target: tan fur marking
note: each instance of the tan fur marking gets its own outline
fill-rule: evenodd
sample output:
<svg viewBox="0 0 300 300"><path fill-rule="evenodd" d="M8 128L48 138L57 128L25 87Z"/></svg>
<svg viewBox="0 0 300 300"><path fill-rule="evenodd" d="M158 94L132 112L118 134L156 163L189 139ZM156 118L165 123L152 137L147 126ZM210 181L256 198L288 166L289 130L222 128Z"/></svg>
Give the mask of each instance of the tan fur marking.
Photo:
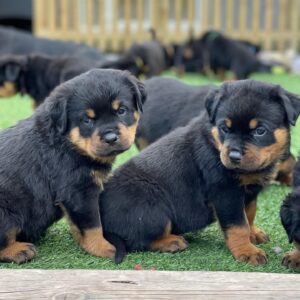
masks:
<svg viewBox="0 0 300 300"><path fill-rule="evenodd" d="M24 263L31 260L36 254L36 251L33 244L20 242L14 242L2 250L0 252L0 261L14 262L18 264Z"/></svg>
<svg viewBox="0 0 300 300"><path fill-rule="evenodd" d="M102 144L97 132L94 132L91 137L85 138L80 135L80 131L79 127L76 127L71 130L69 134L69 138L71 142L76 148L80 153L100 162L107 163L111 163L115 160L115 156L101 157L97 156L96 153L97 148L101 148Z"/></svg>
<svg viewBox="0 0 300 300"><path fill-rule="evenodd" d="M105 172L96 170L97 171L93 170L92 172L91 170L91 175L93 178L96 185L102 190L104 190L104 183L107 182L107 181L109 177L109 172Z"/></svg>
<svg viewBox="0 0 300 300"><path fill-rule="evenodd" d="M290 186L292 185L293 179L293 170L296 163L295 159L291 154L286 160L282 161L279 162L277 170L278 171L276 180L277 180L283 184Z"/></svg>
<svg viewBox="0 0 300 300"><path fill-rule="evenodd" d="M113 102L112 100L112 104L111 102L112 107L114 110L118 110L120 107L120 101L118 100L114 100Z"/></svg>
<svg viewBox="0 0 300 300"><path fill-rule="evenodd" d="M127 127L121 123L118 125L120 136L120 141L124 146L129 148L134 142L136 133L137 126L137 122L132 125Z"/></svg>
<svg viewBox="0 0 300 300"><path fill-rule="evenodd" d="M243 174L239 174L238 177L240 181L240 184L244 186L256 184L264 186L268 184L271 180L275 179L276 175L276 171L275 169L272 171L259 172L253 173Z"/></svg>
<svg viewBox="0 0 300 300"><path fill-rule="evenodd" d="M187 246L187 243L183 237L171 234L172 227L171 222L168 222L165 228L163 235L158 239L152 242L149 246L150 250L156 251L167 252L175 252L184 250Z"/></svg>
<svg viewBox="0 0 300 300"><path fill-rule="evenodd" d="M225 121L225 125L229 128L233 127L232 126L232 120L228 118L226 118Z"/></svg>
<svg viewBox="0 0 300 300"><path fill-rule="evenodd" d="M293 243L295 246L297 248L292 251L285 253L285 254L282 260L282 264L287 267L294 269L300 269L300 246L295 240Z"/></svg>
<svg viewBox="0 0 300 300"><path fill-rule="evenodd" d="M139 150L143 150L145 148L149 145L149 143L146 139L142 138L137 138L135 141L136 144Z"/></svg>
<svg viewBox="0 0 300 300"><path fill-rule="evenodd" d="M225 237L226 243L229 249L235 258L236 260L240 261L247 262L253 265L265 264L267 261L266 256L264 251L260 249L253 245L250 241L250 229L248 225L242 226L233 226L228 228L225 232Z"/></svg>
<svg viewBox="0 0 300 300"><path fill-rule="evenodd" d="M113 258L115 254L115 247L106 240L103 235L102 227L87 229L81 233L79 229L71 220L64 206L61 203L60 206L69 223L72 234L74 238L77 242L85 251L94 256L109 258Z"/></svg>
<svg viewBox="0 0 300 300"><path fill-rule="evenodd" d="M94 119L96 115L94 110L92 109L87 109L86 112L86 114L89 118Z"/></svg>
<svg viewBox="0 0 300 300"><path fill-rule="evenodd" d="M134 117L135 122L138 122L140 118L140 115L136 110L133 115Z"/></svg>
<svg viewBox="0 0 300 300"><path fill-rule="evenodd" d="M269 239L266 233L255 225L254 224L254 218L255 220L257 206L256 201L251 201L245 208L245 212L247 217L248 223L250 227L250 239L253 244L258 244L265 243L269 241Z"/></svg>
<svg viewBox="0 0 300 300"><path fill-rule="evenodd" d="M0 85L0 97L10 97L16 94L17 92L17 88L15 83L9 81L5 81L1 87Z"/></svg>
<svg viewBox="0 0 300 300"><path fill-rule="evenodd" d="M249 123L249 128L251 129L255 129L257 127L258 123L257 119L251 119Z"/></svg>
<svg viewBox="0 0 300 300"><path fill-rule="evenodd" d="M216 147L220 152L222 148L222 144L219 137L219 132L217 127L213 127L211 131L213 139L214 139L214 143Z"/></svg>

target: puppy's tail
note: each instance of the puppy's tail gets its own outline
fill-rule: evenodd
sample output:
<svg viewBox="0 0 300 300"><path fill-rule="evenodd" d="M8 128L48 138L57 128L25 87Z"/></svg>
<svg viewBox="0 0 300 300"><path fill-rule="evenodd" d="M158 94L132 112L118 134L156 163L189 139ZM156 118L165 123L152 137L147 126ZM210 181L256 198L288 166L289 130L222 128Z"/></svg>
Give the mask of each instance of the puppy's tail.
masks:
<svg viewBox="0 0 300 300"><path fill-rule="evenodd" d="M123 261L124 257L126 254L126 246L124 240L117 235L113 233L105 233L105 237L111 244L115 246L116 249L115 262L117 264L121 263Z"/></svg>

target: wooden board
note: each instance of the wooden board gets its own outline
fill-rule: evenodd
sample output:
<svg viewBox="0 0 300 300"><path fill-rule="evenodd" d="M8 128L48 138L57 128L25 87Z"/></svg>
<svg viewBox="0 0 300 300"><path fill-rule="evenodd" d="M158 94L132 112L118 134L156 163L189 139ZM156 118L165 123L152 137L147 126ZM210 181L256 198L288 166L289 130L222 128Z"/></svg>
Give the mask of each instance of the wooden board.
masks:
<svg viewBox="0 0 300 300"><path fill-rule="evenodd" d="M0 270L0 299L126 299L223 299L291 299L300 299L300 275L295 274L234 273L224 272L174 272L152 271L115 271L93 270Z"/></svg>

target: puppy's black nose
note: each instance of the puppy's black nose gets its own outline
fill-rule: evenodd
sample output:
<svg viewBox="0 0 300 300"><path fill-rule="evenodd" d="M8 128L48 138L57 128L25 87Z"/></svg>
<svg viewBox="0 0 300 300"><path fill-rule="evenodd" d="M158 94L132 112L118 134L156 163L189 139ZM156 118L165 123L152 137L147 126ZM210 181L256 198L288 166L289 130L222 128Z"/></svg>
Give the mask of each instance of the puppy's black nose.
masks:
<svg viewBox="0 0 300 300"><path fill-rule="evenodd" d="M111 144L117 141L118 139L118 138L117 134L113 133L114 132L110 132L104 135L104 140L106 143Z"/></svg>
<svg viewBox="0 0 300 300"><path fill-rule="evenodd" d="M240 151L236 150L231 150L229 153L229 157L232 162L235 163L239 163L241 161L242 157L242 155Z"/></svg>

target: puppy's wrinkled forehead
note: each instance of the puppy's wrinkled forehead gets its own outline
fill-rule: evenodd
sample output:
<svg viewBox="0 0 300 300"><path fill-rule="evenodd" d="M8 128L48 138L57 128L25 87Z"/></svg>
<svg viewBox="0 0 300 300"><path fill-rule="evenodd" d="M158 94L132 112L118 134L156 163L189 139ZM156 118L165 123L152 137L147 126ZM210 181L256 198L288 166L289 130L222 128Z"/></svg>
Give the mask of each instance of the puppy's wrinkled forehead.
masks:
<svg viewBox="0 0 300 300"><path fill-rule="evenodd" d="M275 86L253 81L246 82L241 80L240 82L232 83L223 86L221 90L221 99L216 118L219 119L228 119L233 126L250 126L255 127L255 121L252 120L263 120L274 125L278 125L284 122L285 115L283 107L277 99L276 101L276 95L274 91L274 87ZM252 121L252 124L249 123Z"/></svg>
<svg viewBox="0 0 300 300"><path fill-rule="evenodd" d="M86 110L90 109L96 114L102 111L106 111L112 108L115 109L112 105L116 105L116 98L120 103L120 101L131 102L133 97L132 93L129 86L125 84L124 78L117 73L113 72L108 72L107 76L91 76L94 74L88 74L90 75L77 81L74 86L73 93L71 97L72 101L76 102L76 109Z"/></svg>

